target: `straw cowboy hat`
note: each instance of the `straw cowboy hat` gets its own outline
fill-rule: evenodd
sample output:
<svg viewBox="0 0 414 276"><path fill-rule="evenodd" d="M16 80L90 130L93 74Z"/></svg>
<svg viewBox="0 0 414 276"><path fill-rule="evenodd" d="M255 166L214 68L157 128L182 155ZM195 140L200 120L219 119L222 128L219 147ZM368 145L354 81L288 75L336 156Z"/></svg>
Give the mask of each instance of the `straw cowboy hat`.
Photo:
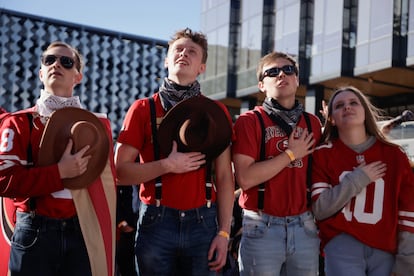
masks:
<svg viewBox="0 0 414 276"><path fill-rule="evenodd" d="M70 137L73 141L72 153L75 153L87 145L91 146L83 156L91 155L86 172L76 177L61 179L65 188L74 189L78 189L87 187L99 177L105 167L108 159L109 149L109 139L103 123L92 113L83 109L72 107L68 107L54 111L47 122L41 140L38 161L38 166L45 166L57 163L60 160Z"/></svg>
<svg viewBox="0 0 414 276"><path fill-rule="evenodd" d="M178 152L201 152L206 154L206 159L214 159L224 151L230 145L232 133L232 128L228 118L225 112L215 101L203 96L197 96L182 101L177 104L171 109L167 113L160 124L158 132L158 138L160 150L163 154L167 155L171 152L173 139L177 142Z"/></svg>

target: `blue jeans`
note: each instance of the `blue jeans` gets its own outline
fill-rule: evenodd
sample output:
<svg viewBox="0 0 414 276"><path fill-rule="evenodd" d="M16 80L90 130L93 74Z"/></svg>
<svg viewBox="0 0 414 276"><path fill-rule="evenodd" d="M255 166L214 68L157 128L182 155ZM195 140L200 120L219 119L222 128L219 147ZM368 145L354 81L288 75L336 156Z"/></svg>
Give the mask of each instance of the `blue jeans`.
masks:
<svg viewBox="0 0 414 276"><path fill-rule="evenodd" d="M212 204L211 208L203 207L186 211L182 211L162 206L158 207L141 203L137 228L136 245L135 251L137 263L137 267L138 275L190 275L194 276L201 275L217 275L209 270L208 261L208 251L211 243L217 232L216 206Z"/></svg>
<svg viewBox="0 0 414 276"><path fill-rule="evenodd" d="M357 240L352 236L345 234L340 234L329 241L324 250L325 254L325 274L328 276L332 275L335 276L346 276L350 275L355 276L387 276L391 275L392 270L394 263L394 257L391 253L370 247Z"/></svg>
<svg viewBox="0 0 414 276"><path fill-rule="evenodd" d="M17 218L13 236L12 236L9 268L12 276L16 275L45 276L58 276L63 275L68 276L79 275L86 276L91 275L91 270L87 251L80 228L77 217L66 219L54 219L36 215L33 219L30 213L25 213L17 212Z"/></svg>
<svg viewBox="0 0 414 276"><path fill-rule="evenodd" d="M281 275L296 276L317 275L319 263L319 241L317 229L313 216L309 211L297 216L285 217L276 217L247 210L243 210L243 223L242 236L239 251L239 265L240 275Z"/></svg>

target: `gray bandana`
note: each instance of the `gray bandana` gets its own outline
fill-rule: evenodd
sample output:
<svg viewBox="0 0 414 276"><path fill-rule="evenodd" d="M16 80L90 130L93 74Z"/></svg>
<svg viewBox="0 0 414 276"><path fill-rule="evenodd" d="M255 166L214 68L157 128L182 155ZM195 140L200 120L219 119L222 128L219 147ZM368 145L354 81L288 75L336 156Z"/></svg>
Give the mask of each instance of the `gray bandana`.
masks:
<svg viewBox="0 0 414 276"><path fill-rule="evenodd" d="M290 126L294 128L298 122L300 117L302 114L304 110L303 105L296 100L293 108L289 110L280 105L276 100L269 97L266 97L266 98L263 103L263 107L267 114L271 115L272 114L279 117L284 121Z"/></svg>
<svg viewBox="0 0 414 276"><path fill-rule="evenodd" d="M198 81L193 82L190 86L183 86L176 84L167 78L165 78L163 83L160 88L159 93L164 110L168 111L171 108L176 104L181 101L201 94L200 89L200 85Z"/></svg>

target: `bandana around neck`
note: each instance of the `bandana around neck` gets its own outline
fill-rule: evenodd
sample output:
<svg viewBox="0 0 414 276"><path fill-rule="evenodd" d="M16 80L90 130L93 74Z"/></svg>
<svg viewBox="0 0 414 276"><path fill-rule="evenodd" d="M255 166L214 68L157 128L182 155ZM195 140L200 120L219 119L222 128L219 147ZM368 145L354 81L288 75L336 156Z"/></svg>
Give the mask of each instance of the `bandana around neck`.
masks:
<svg viewBox="0 0 414 276"><path fill-rule="evenodd" d="M165 78L160 88L159 93L164 110L168 111L171 108L176 104L181 101L201 94L200 89L200 85L197 80L188 86L182 86L177 84L173 82L167 78Z"/></svg>
<svg viewBox="0 0 414 276"><path fill-rule="evenodd" d="M276 100L269 97L266 97L266 98L263 103L263 107L266 113L270 115L278 116L290 126L294 128L299 120L300 117L304 110L303 105L296 100L295 99L295 104L293 108L289 110L280 105Z"/></svg>
<svg viewBox="0 0 414 276"><path fill-rule="evenodd" d="M80 100L78 96L68 97L69 98L57 96L49 93L43 89L42 88L39 99L36 101L36 105L37 111L41 117L50 117L51 113L55 111L56 110L66 107L74 107L83 108L80 102Z"/></svg>

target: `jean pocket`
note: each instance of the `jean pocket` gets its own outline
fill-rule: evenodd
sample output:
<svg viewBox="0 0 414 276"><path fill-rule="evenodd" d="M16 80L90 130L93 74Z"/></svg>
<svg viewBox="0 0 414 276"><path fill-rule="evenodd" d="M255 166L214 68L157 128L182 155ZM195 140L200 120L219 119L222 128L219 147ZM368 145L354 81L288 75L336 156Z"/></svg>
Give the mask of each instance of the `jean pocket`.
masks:
<svg viewBox="0 0 414 276"><path fill-rule="evenodd" d="M160 222L161 218L161 217L160 213L156 212L145 212L140 218L140 220L139 227L148 228L150 228L156 225Z"/></svg>
<svg viewBox="0 0 414 276"><path fill-rule="evenodd" d="M36 243L38 239L39 235L39 230L34 228L17 225L16 226L16 227L13 234L11 244L15 247L21 249L28 249L34 246Z"/></svg>
<svg viewBox="0 0 414 276"><path fill-rule="evenodd" d="M308 218L302 221L302 225L306 234L312 237L318 237L318 229L316 224L313 218Z"/></svg>
<svg viewBox="0 0 414 276"><path fill-rule="evenodd" d="M254 220L256 221L247 221L243 223L242 230L242 234L248 237L253 238L262 238L265 234L268 228L266 224L260 221Z"/></svg>

